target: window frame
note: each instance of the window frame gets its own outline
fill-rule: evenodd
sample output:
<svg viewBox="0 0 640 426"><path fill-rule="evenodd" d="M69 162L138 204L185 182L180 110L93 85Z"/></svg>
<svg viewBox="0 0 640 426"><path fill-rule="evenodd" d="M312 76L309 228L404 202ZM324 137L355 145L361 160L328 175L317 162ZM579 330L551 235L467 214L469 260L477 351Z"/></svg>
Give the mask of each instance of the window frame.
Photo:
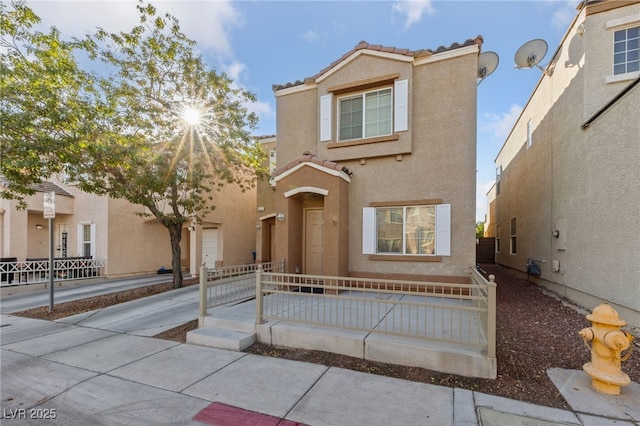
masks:
<svg viewBox="0 0 640 426"><path fill-rule="evenodd" d="M371 260L403 260L433 262L441 261L442 256L451 256L451 205L443 203L439 200L418 200L428 202L391 202L371 203L369 207L363 207L363 217L362 254L369 255ZM407 253L407 238L406 234L407 226L407 211L412 208L422 208L424 207L433 207L433 252L420 254L414 253ZM401 252L379 252L378 229L378 212L384 209L402 209L402 227Z"/></svg>
<svg viewBox="0 0 640 426"><path fill-rule="evenodd" d="M395 91L393 85L385 85L369 90L362 91L355 93L345 94L336 98L337 113L336 114L336 136L337 142L341 143L373 138L382 137L393 135L395 126L394 121L394 112L395 108L394 101ZM390 114L388 118L390 126L390 132L372 135L366 135L367 115L367 104L366 100L368 95L389 90L389 102ZM360 137L345 139L341 139L342 121L342 102L359 98L362 99L362 108L361 112L362 116L360 127L362 132ZM377 119L376 124L382 121Z"/></svg>
<svg viewBox="0 0 640 426"><path fill-rule="evenodd" d="M512 217L510 220L510 254L513 255L517 254L517 221L516 217Z"/></svg>
<svg viewBox="0 0 640 426"><path fill-rule="evenodd" d="M376 207L376 220L375 227L376 233L375 237L376 243L376 255L383 255L418 256L436 256L436 241L437 237L436 212L436 205L413 205L409 206L381 207ZM430 238L433 249L433 253L411 253L407 251L409 241L408 234L408 228L410 224L408 221L409 217L408 209L420 209L423 208L432 208L433 224L433 230L424 232L432 234ZM398 215L397 210L400 210L401 230L400 252L392 251L380 251L380 238L378 234L380 225L378 213L385 210L389 210L391 216ZM389 224L398 222L391 220Z"/></svg>
<svg viewBox="0 0 640 426"><path fill-rule="evenodd" d="M409 131L409 102L410 98L409 87L409 79L400 79L400 74L395 73L364 80L350 82L327 88L326 94L320 94L319 99L319 143L327 143L327 148L343 148L363 144L394 141L399 139L398 133ZM372 92L386 89L387 87L391 88L391 127L392 133L388 135L373 137L344 140L339 140L339 104L338 99L363 93Z"/></svg>
<svg viewBox="0 0 640 426"><path fill-rule="evenodd" d="M77 224L77 233L76 237L77 245L77 256L85 256L87 246L89 249L89 256L94 259L96 259L96 229L97 227L95 223L86 222L82 222ZM89 240L86 239L86 234L87 230L89 234Z"/></svg>
<svg viewBox="0 0 640 426"><path fill-rule="evenodd" d="M633 25L626 27L613 30L612 36L613 40L612 74L614 77L618 77L640 72L640 58L630 61L628 57L630 52L637 52L640 57L640 55L640 25ZM634 49L630 50L628 47L629 41L634 39L629 37L628 32L630 30L638 30L638 35L635 39L637 42L638 46ZM629 71L629 62L638 63L638 69ZM616 52L616 45L624 42L624 48L621 52ZM620 62L616 62L616 56L624 53L624 61ZM620 40L616 40L616 35L622 32L625 32L624 39ZM625 69L622 71L616 71L616 67L622 65Z"/></svg>

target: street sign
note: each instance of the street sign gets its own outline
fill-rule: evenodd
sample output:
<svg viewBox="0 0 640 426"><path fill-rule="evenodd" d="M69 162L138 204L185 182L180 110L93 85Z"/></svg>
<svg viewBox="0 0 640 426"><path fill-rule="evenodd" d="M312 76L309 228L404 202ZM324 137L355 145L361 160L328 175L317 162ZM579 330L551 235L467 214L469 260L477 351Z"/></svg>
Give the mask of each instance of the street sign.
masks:
<svg viewBox="0 0 640 426"><path fill-rule="evenodd" d="M55 192L49 192L44 194L44 200L43 207L44 215L44 219L55 219Z"/></svg>

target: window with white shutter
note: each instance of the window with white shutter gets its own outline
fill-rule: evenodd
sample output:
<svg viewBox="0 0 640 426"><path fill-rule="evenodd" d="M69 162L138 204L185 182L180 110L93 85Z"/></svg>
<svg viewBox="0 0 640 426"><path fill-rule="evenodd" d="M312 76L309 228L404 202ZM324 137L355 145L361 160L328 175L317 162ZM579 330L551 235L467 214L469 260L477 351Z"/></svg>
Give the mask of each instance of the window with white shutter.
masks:
<svg viewBox="0 0 640 426"><path fill-rule="evenodd" d="M451 256L451 204L438 204L436 205L429 205L377 207L363 207L363 254L402 255Z"/></svg>

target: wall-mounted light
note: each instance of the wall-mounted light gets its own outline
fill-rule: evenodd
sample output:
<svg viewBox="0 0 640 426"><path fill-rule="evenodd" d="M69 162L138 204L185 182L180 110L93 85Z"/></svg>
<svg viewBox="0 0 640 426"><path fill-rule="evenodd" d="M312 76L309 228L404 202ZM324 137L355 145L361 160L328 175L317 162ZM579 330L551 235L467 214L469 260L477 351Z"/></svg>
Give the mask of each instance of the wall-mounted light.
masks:
<svg viewBox="0 0 640 426"><path fill-rule="evenodd" d="M558 238L559 238L560 233L559 230L554 230L552 233L553 237Z"/></svg>
<svg viewBox="0 0 640 426"><path fill-rule="evenodd" d="M260 224L256 225L256 230L260 230L261 228Z"/></svg>
<svg viewBox="0 0 640 426"><path fill-rule="evenodd" d="M285 214L281 212L279 213L278 213L276 217L278 221L284 221L285 219Z"/></svg>
<svg viewBox="0 0 640 426"><path fill-rule="evenodd" d="M576 30L577 34L581 36L585 33L586 29L585 23L583 22L578 26Z"/></svg>
<svg viewBox="0 0 640 426"><path fill-rule="evenodd" d="M36 229L38 230L42 230L44 228L42 224L36 224Z"/></svg>

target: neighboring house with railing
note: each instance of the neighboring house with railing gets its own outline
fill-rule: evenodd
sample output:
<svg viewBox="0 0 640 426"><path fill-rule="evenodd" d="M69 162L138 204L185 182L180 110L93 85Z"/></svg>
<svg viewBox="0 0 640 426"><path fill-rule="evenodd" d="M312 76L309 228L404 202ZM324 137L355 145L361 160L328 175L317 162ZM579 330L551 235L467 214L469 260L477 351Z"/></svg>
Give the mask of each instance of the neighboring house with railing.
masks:
<svg viewBox="0 0 640 426"><path fill-rule="evenodd" d="M483 39L479 37L434 50L412 50L361 43L319 73L302 81L274 86L277 111L277 136L263 143L275 162L271 180L258 189L257 261L285 259L287 272L320 275L449 281L456 283L469 283L469 267L475 263L475 200L477 81L478 57Z"/></svg>
<svg viewBox="0 0 640 426"><path fill-rule="evenodd" d="M171 269L171 251L168 231L152 217L142 217L136 214L143 209L126 201L85 193L62 181L53 179L38 185L36 193L26 199L27 209L18 210L16 201L0 199L0 258L4 259L0 285L17 284L25 280L40 281L48 277L49 237L49 222L44 217L44 193L55 192L54 247L54 254L61 271L56 273L56 279L74 279L92 276L122 277L135 275L154 274L161 268ZM183 230L181 263L184 272L197 275L203 262L210 267L249 263L253 263L253 252L255 245L255 223L256 190L243 192L229 184L214 195L215 210L199 224L186 223ZM91 272L84 274L85 266L71 262L75 259L93 262Z"/></svg>
<svg viewBox="0 0 640 426"><path fill-rule="evenodd" d="M610 303L629 324L640 327L640 1L584 1L578 6L577 13L496 159L497 181L489 196L490 213L487 235L496 237L496 263L524 272L529 258L546 261L539 264L540 275L533 280L590 309L604 302Z"/></svg>

